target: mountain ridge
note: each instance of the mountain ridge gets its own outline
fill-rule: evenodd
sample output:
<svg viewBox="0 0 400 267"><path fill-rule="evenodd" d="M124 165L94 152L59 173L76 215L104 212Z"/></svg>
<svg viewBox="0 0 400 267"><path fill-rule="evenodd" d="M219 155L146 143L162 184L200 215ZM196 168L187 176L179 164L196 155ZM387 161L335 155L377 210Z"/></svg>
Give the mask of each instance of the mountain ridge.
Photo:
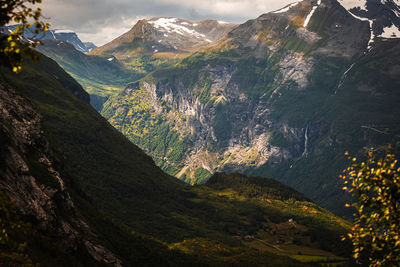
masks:
<svg viewBox="0 0 400 267"><path fill-rule="evenodd" d="M247 191L252 182L243 184L235 182L236 187L231 189L229 182L231 176L227 175L220 189L207 186L190 187L162 172L154 163L152 159L113 128L83 99L77 98L83 90L80 86L65 88L60 81L67 80L64 84L78 84L55 63L44 55L36 65L27 59L20 74L15 74L2 68L0 74L2 84L6 83L13 87L19 96L5 97L6 101L25 101L16 105L19 111L6 115L9 108L1 110L1 120L7 116L19 123L10 123L15 127L39 127L36 131L10 130L1 122L0 141L7 146L1 148L2 156L9 151L17 150L15 142L7 142L9 136L22 136L15 139L17 143L26 140L28 149L22 149L20 155L23 160L32 158L27 169L19 173L14 163L6 166L19 174L12 178L17 182L24 182L27 175L31 181L38 183L39 192L56 192L60 184L56 177L56 172L48 171L52 166L65 180L65 189L73 202L74 210L92 230L93 235L89 232L73 232L82 245L68 251L52 244L51 231L37 232L33 239L21 240L28 243L27 251L35 264L68 266L72 263L85 266L104 262L113 265L143 265L158 266L162 265L185 266L189 264L202 266L241 265L263 266L266 261L275 266L308 266L293 259L293 250L282 255L273 249L253 247L254 240L247 241L236 233L256 236L260 239L290 247L296 242L295 248L302 250L307 248L333 262L347 260L337 255L348 257L339 236L348 230L348 224L315 204L300 197L294 198L282 194L278 187L286 188L277 182L261 195L253 197L241 194L241 190ZM0 183L0 189L10 196L32 194L32 191L18 190L13 183ZM53 205L58 198L53 198L33 205L32 216L43 215L39 208ZM61 223L64 217L73 221L74 217L57 206L55 220ZM287 233L286 229L291 225L290 218L294 220L300 231ZM32 223L33 229L37 229L39 223L28 216L25 220ZM316 238L320 232L325 232L324 238ZM65 226L61 231L74 231ZM1 87L1 102L3 98L4 87ZM29 134L36 135L40 139L30 138ZM38 121L30 124L31 117ZM89 239L90 245L86 244L85 238ZM44 150L45 154L34 154ZM50 166L46 159L49 154ZM49 256L49 251L57 256ZM19 214L23 214L19 205ZM96 259L96 252L101 255ZM305 239L301 235L311 237Z"/></svg>
<svg viewBox="0 0 400 267"><path fill-rule="evenodd" d="M78 36L74 31L62 29L50 29L45 32L40 32L37 34L35 34L33 29L27 28L24 32L24 37L29 39L32 38L40 40L44 40L63 41L73 45L75 49L83 53L87 53L96 47L93 43L84 43ZM5 26L8 31L12 31L15 30L17 25Z"/></svg>
<svg viewBox="0 0 400 267"><path fill-rule="evenodd" d="M197 21L187 20L171 17L155 17L153 18L140 20L126 33L107 44L92 51L90 54L97 55L115 56L120 59L121 58L133 57L137 52L140 53L142 48L144 53L159 55L163 57L162 53L169 53L176 56L190 54L220 38L237 24L222 22L215 20L207 20Z"/></svg>
<svg viewBox="0 0 400 267"><path fill-rule="evenodd" d="M55 60L61 66L80 83L91 96L91 103L97 110L101 110L103 104L108 98L112 94L119 91L127 83L133 80L143 77L143 74L138 73L127 68L120 62L113 58L113 60L97 56L93 56L85 54L77 50L70 44L63 41L43 40L41 45L37 46L36 50Z"/></svg>
<svg viewBox="0 0 400 267"><path fill-rule="evenodd" d="M91 94L92 104L99 112L109 96L123 90L125 85L141 78L154 70L174 64L181 58L185 57L209 44L220 37L231 28L236 25L215 20L194 21L168 17L157 17L138 21L131 30L102 47L94 48L88 44L92 50L84 56L79 49L71 49L65 41L55 40L46 40L53 36L51 32L46 33L49 38L43 41L43 45L37 47L38 51L48 56L57 62L84 86L85 90ZM114 48L121 51L112 52Z"/></svg>
<svg viewBox="0 0 400 267"><path fill-rule="evenodd" d="M167 30L188 33L195 28L195 22L168 17L155 18L138 22L125 37L127 46L116 44L122 51L120 56L95 51L102 57L84 56L62 45L52 44L38 49L57 61L91 92L92 104L116 127L153 157L157 164L170 174L190 183L203 183L214 171L241 171L255 175L276 177L295 187L299 186L306 195L331 209L340 210L345 198L340 192L340 187L334 179L345 163L339 156L347 149L355 149L354 153L363 155L363 149L395 141L397 128L390 120L390 111L381 103L397 99L396 86L397 63L390 57L397 58L398 38L393 38L389 30L399 23L399 5L394 1L363 1L356 5L348 1L323 0L319 1L299 1L246 22L218 35L219 39L195 51L177 50L170 44L164 52L156 52L159 39ZM325 151L335 161L324 171L316 165L316 155L329 148L337 152ZM371 129L392 130L380 137ZM357 110L352 110L345 105L359 106L361 116L356 116ZM88 69L94 69L102 75L85 74ZM310 186L301 185L299 179L310 180ZM352 117L359 125L353 127L347 117ZM360 139L351 143L351 132ZM367 110L367 102L378 115ZM146 35L150 41L143 46L143 39ZM382 53L378 49L387 49L391 54ZM327 189L319 194L321 188L334 188L332 192ZM319 174L306 173L314 168ZM130 47L136 36L139 42ZM317 176L330 177L318 181ZM335 200L325 200L325 194ZM328 164L329 159L323 159L324 164ZM303 178L297 178L296 171Z"/></svg>
<svg viewBox="0 0 400 267"><path fill-rule="evenodd" d="M399 56L396 50L400 40L396 38L375 38L372 44L370 22L350 13L338 1L332 0L317 1L303 1L283 9L265 14L254 20L250 20L233 29L214 46L198 52L167 68L156 70L144 78L127 86L123 92L113 96L105 103L102 113L114 126L153 157L157 164L170 174L192 184L204 182L214 171L240 171L262 176L273 176L295 187L312 199L337 212L344 212L342 207L347 198L341 191L336 176L345 166L345 160L339 157L347 150L355 149L354 154L363 154L364 148L382 145L389 142L396 142L394 137L398 130L393 116L399 112L392 103L399 96L396 87L399 82L396 76L398 65L393 59ZM388 124L391 134L382 136L365 129L373 125L381 128ZM323 163L325 167L318 166L318 157ZM375 22L373 28L380 26Z"/></svg>

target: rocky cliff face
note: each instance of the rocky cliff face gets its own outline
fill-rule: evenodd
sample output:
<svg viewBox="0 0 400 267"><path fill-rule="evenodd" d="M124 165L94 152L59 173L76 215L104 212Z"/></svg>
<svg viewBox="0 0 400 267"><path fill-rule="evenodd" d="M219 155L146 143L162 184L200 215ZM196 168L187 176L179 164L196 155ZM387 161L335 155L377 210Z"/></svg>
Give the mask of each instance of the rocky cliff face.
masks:
<svg viewBox="0 0 400 267"><path fill-rule="evenodd" d="M23 219L31 223L35 234L43 235L58 243L62 243L66 251L73 253L79 252L80 246L84 246L92 257L99 262L120 266L121 262L116 255L96 242L96 234L80 216L76 214L74 204L68 192L68 182L61 173L62 165L59 159L52 150L46 137L42 125L42 117L33 104L16 93L13 89L2 82L0 86L0 135L1 147L0 190L6 194L10 199L14 200L19 213Z"/></svg>
<svg viewBox="0 0 400 267"><path fill-rule="evenodd" d="M307 154L307 137L313 130L303 127L292 127L271 117L271 105L268 97L261 95L254 96L242 91L240 81L236 80L234 76L241 72L235 64L222 64L201 66L196 75L195 80L189 88L179 78L171 85L168 78L154 83L146 80L128 86L123 93L125 97L149 104L148 109L144 112L150 112L155 117L160 116L155 125L165 120L170 126L171 130L182 138L188 137L187 157L183 157L183 162L171 163L179 170L171 173L192 183L201 181L201 177L196 177L195 172L200 168L210 173L226 169L238 171L251 166L258 167L268 162L280 163L290 158L297 157ZM301 60L301 56L294 53L288 53L280 63L284 75L274 77L279 83L298 83L292 86L294 90L303 90L309 83L309 75L312 69L311 60ZM129 123L135 124L138 113L145 111L140 107L134 107L124 104L120 105L120 100L111 100L112 107L106 106L104 113L107 117L111 109L118 111L109 118L112 123L116 119L124 121L124 125L117 125L122 129L129 129ZM289 141L288 147L277 145L276 141L280 137ZM161 153L160 158L168 158L170 147ZM279 94L276 88L272 95ZM151 148L143 147L151 152ZM143 139L146 134L142 132Z"/></svg>
<svg viewBox="0 0 400 267"><path fill-rule="evenodd" d="M392 141L398 129L391 120L393 114L398 114L399 110L393 104L398 97L399 78L394 75L399 65L392 60L399 57L397 50L399 39L378 37L367 18L359 17L334 0L301 1L247 22L235 28L214 46L183 60L172 68L156 71L141 81L128 86L123 93L110 99L106 104L102 113L116 127L155 158L156 162L171 174L191 183L203 182L212 172L223 170L248 172L275 177L299 189L310 197L331 208L339 210L340 191L336 176L345 165L340 156L347 149L359 153L366 147L372 147ZM380 129L386 126L390 130L387 135L382 135L368 127ZM390 12L396 13L397 4Z"/></svg>

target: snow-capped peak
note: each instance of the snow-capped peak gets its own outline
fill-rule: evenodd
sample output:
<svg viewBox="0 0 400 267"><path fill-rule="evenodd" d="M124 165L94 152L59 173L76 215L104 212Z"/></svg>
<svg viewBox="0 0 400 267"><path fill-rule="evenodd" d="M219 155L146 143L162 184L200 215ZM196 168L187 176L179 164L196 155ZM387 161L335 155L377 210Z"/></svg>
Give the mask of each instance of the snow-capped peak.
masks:
<svg viewBox="0 0 400 267"><path fill-rule="evenodd" d="M202 39L206 39L205 35L200 33L193 29L193 28L197 26L197 24L190 23L185 21L183 22L178 22L180 21L176 18L157 18L159 19L149 21L148 23L152 25L158 30L168 33L174 33L187 36L188 35L197 38Z"/></svg>
<svg viewBox="0 0 400 267"><path fill-rule="evenodd" d="M76 33L74 31L70 30L56 29L57 30L52 31L56 34L71 33Z"/></svg>

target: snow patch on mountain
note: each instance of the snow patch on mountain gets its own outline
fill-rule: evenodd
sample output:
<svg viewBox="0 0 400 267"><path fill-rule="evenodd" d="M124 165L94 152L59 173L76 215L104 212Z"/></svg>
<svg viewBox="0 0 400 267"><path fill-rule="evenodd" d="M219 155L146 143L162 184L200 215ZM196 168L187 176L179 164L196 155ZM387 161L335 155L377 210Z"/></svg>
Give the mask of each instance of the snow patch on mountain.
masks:
<svg viewBox="0 0 400 267"><path fill-rule="evenodd" d="M354 8L359 8L366 11L367 10L366 7L367 1L365 0L338 0L339 2L345 9L350 10Z"/></svg>
<svg viewBox="0 0 400 267"><path fill-rule="evenodd" d="M381 0L381 4L385 5L386 6L390 7L390 9L399 19L400 17L400 0Z"/></svg>
<svg viewBox="0 0 400 267"><path fill-rule="evenodd" d="M393 10L393 11L398 18L400 18L400 11L397 10ZM398 9L400 10L400 8Z"/></svg>
<svg viewBox="0 0 400 267"><path fill-rule="evenodd" d="M57 40L56 36L54 35L54 31L50 31L52 30L49 31L52 36L54 40Z"/></svg>
<svg viewBox="0 0 400 267"><path fill-rule="evenodd" d="M312 10L311 11L306 18L304 22L303 27L307 27L308 24L311 18L315 11L319 6L321 4L321 0L318 0L317 5L313 6Z"/></svg>
<svg viewBox="0 0 400 267"><path fill-rule="evenodd" d="M302 1L298 1L296 2L295 2L283 8L273 12L274 13L283 13L289 11L289 9L295 6L301 2Z"/></svg>
<svg viewBox="0 0 400 267"><path fill-rule="evenodd" d="M383 30L383 33L377 37L390 38L400 38L400 32L399 28L394 25L393 25L389 27L385 27Z"/></svg>
<svg viewBox="0 0 400 267"><path fill-rule="evenodd" d="M392 9L392 10L399 19L400 17L400 0L393 0L394 4L396 5L394 9Z"/></svg>
<svg viewBox="0 0 400 267"><path fill-rule="evenodd" d="M157 18L159 19L153 21L149 21L149 24L153 25L155 28L164 32L171 33L176 33L182 35L188 35L201 39L206 39L205 35L198 32L183 25L186 25L194 27L198 25L196 24L192 24L191 26L188 22L184 23L179 23L177 18Z"/></svg>
<svg viewBox="0 0 400 267"><path fill-rule="evenodd" d="M71 44L73 44L75 48L79 51L83 53L86 53L87 51L86 47L85 47L78 43L75 43L71 42Z"/></svg>
<svg viewBox="0 0 400 267"><path fill-rule="evenodd" d="M82 44L84 44L87 51L89 52L97 47L96 45L90 42L85 42Z"/></svg>
<svg viewBox="0 0 400 267"><path fill-rule="evenodd" d="M68 30L57 29L57 30L52 31L56 34L71 33L76 33L74 31Z"/></svg>

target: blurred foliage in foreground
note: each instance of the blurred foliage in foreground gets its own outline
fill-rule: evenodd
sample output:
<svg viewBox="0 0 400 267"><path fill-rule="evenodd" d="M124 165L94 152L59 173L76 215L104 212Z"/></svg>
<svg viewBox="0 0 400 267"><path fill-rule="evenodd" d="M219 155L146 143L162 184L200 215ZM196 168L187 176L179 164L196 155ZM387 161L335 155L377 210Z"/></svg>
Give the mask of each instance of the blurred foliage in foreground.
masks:
<svg viewBox="0 0 400 267"><path fill-rule="evenodd" d="M37 60L37 54L33 53L32 52L31 48L35 48L41 42L37 40L30 40L24 39L23 35L25 30L31 30L32 26L34 26L33 32L37 35L41 32L45 32L50 25L40 20L42 16L40 8L34 9L31 6L41 2L41 0L2 0L0 4L0 27L12 23L18 24L15 30L4 35L0 34L0 64L12 69L16 73L20 72L22 67L21 66L24 58L24 54L28 55L33 59Z"/></svg>
<svg viewBox="0 0 400 267"><path fill-rule="evenodd" d="M352 205L357 211L355 221L351 232L347 235L354 245L353 256L358 262L372 266L399 266L400 258L400 168L394 154L388 152L386 156L376 159L371 151L369 155L367 162L356 163L356 158L348 157L355 163L344 171L347 175L339 176L344 180L345 186L343 189L352 193L356 200Z"/></svg>

